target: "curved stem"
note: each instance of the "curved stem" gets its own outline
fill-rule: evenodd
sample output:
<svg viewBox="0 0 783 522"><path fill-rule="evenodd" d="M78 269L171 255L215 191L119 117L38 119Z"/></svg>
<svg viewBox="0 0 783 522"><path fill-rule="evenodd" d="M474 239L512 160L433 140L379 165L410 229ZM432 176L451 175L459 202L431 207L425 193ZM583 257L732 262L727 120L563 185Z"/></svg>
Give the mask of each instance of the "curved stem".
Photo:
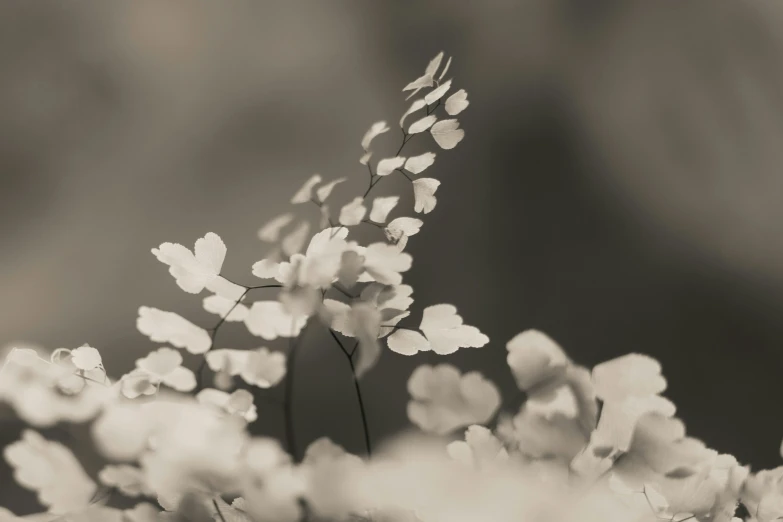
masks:
<svg viewBox="0 0 783 522"><path fill-rule="evenodd" d="M355 351L349 352L348 351L332 329L329 329L330 334L340 348L349 363L355 390L359 406L363 430L365 444L368 456L372 456L372 449L366 412L360 386L359 381L356 375L355 367L352 356Z"/></svg>

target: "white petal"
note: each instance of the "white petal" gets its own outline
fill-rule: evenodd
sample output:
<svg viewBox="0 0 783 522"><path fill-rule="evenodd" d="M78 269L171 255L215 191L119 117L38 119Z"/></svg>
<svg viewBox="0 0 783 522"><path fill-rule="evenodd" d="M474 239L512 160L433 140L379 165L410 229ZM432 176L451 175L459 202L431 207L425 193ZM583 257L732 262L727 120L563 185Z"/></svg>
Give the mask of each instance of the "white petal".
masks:
<svg viewBox="0 0 783 522"><path fill-rule="evenodd" d="M398 156L391 158L386 158L379 161L376 167L376 174L379 176L386 176L392 173L394 170L402 167L406 160L405 157Z"/></svg>
<svg viewBox="0 0 783 522"><path fill-rule="evenodd" d="M387 341L389 349L399 354L406 355L413 355L421 351L430 351L430 345L426 338L418 332L405 329L398 329L387 338Z"/></svg>
<svg viewBox="0 0 783 522"><path fill-rule="evenodd" d="M408 132L409 135L417 134L425 131L434 125L437 121L437 116L433 115L429 115L422 118L416 121L409 127Z"/></svg>
<svg viewBox="0 0 783 522"><path fill-rule="evenodd" d="M433 164L435 160L436 154L432 152L428 152L417 156L409 157L404 166L405 170L413 174L419 174Z"/></svg>
<svg viewBox="0 0 783 522"><path fill-rule="evenodd" d="M348 337L353 337L354 335L353 325L350 319L350 311L351 307L345 303L331 299L324 299L323 305L327 312L330 320L330 328Z"/></svg>
<svg viewBox="0 0 783 522"><path fill-rule="evenodd" d="M293 221L294 217L294 213L285 213L274 218L267 223L259 230L258 235L260 240L270 243L276 242L279 238L281 230L287 225Z"/></svg>
<svg viewBox="0 0 783 522"><path fill-rule="evenodd" d="M426 214L430 212L435 208L437 201L434 195L440 185L440 181L432 178L422 178L414 180L412 183L414 192L415 205L413 209L417 212Z"/></svg>
<svg viewBox="0 0 783 522"><path fill-rule="evenodd" d="M319 174L315 174L310 177L294 195L291 200L291 204L300 204L305 203L311 200L313 188L323 180Z"/></svg>
<svg viewBox="0 0 783 522"><path fill-rule="evenodd" d="M359 224L364 217L367 211L366 207L363 204L364 199L361 197L357 197L351 202L345 205L341 210L339 218L340 225L349 226L353 226Z"/></svg>
<svg viewBox="0 0 783 522"><path fill-rule="evenodd" d="M206 362L211 370L215 372L221 372L226 373L231 376L239 375L242 369L246 367L250 351L246 350L224 349L212 350L205 355Z"/></svg>
<svg viewBox="0 0 783 522"><path fill-rule="evenodd" d="M376 223L385 223L389 213L395 208L399 200L399 196L391 196L387 197L378 197L374 199L369 219Z"/></svg>
<svg viewBox="0 0 783 522"><path fill-rule="evenodd" d="M442 148L447 150L452 149L463 139L465 134L464 130L460 129L458 120L454 119L445 120L439 121L433 125L430 131L437 144Z"/></svg>
<svg viewBox="0 0 783 522"><path fill-rule="evenodd" d="M554 374L562 370L570 361L560 346L548 336L540 331L531 329L518 334L508 342L506 346L508 351L507 362L516 380L517 384L521 390L528 390L548 379Z"/></svg>
<svg viewBox="0 0 783 522"><path fill-rule="evenodd" d="M467 97L467 93L463 88L454 93L446 100L445 109L449 115L454 116L465 110L469 104Z"/></svg>
<svg viewBox="0 0 783 522"><path fill-rule="evenodd" d="M103 485L115 488L124 495L130 497L137 497L143 495L148 495L152 493L147 487L145 483L143 471L138 467L127 465L107 465L98 473L98 479Z"/></svg>
<svg viewBox="0 0 783 522"><path fill-rule="evenodd" d="M442 51L436 55L428 64L425 70L425 74L429 76L434 77L441 63L444 56L444 52Z"/></svg>

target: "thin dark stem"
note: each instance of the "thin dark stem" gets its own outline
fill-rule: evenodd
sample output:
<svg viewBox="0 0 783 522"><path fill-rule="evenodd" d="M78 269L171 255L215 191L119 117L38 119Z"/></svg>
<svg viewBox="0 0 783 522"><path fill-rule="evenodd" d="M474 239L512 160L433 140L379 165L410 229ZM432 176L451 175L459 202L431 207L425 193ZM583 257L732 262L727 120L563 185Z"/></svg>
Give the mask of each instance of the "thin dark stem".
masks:
<svg viewBox="0 0 783 522"><path fill-rule="evenodd" d="M285 384L283 402L283 407L285 430L286 445L289 453L296 461L297 457L297 450L294 430L293 413L293 394L295 378L295 360L299 345L301 340L304 335L307 326L306 324L299 337L291 337L289 341L289 350L286 360L286 369Z"/></svg>
<svg viewBox="0 0 783 522"><path fill-rule="evenodd" d="M215 509L219 517L222 522L226 522L226 520L223 515L217 503L216 499L213 498L212 502Z"/></svg>
<svg viewBox="0 0 783 522"><path fill-rule="evenodd" d="M345 289L340 285L338 283L334 283L331 288L333 288L349 298L354 299L357 297L353 295L349 292L349 291Z"/></svg>
<svg viewBox="0 0 783 522"><path fill-rule="evenodd" d="M348 351L333 330L329 329L330 334L338 345L345 356L350 366L354 386L358 402L363 429L365 444L368 456L372 457L372 449L367 417L359 381L356 375L355 367L352 356L356 348L351 352Z"/></svg>
<svg viewBox="0 0 783 522"><path fill-rule="evenodd" d="M245 287L249 290L261 289L270 288L281 288L284 286L281 284L267 284L263 285Z"/></svg>
<svg viewBox="0 0 783 522"><path fill-rule="evenodd" d="M362 197L366 199L368 195L371 191L378 183L383 177L379 176L374 181L372 171L370 168L370 180L369 185ZM395 155L395 156L399 156L403 149L406 144L412 139L414 135L408 135L404 129L401 129L403 136L402 142ZM369 161L368 166L369 168Z"/></svg>
<svg viewBox="0 0 783 522"><path fill-rule="evenodd" d="M413 180L404 170L400 169L395 169L408 179L408 181L414 182L413 181Z"/></svg>

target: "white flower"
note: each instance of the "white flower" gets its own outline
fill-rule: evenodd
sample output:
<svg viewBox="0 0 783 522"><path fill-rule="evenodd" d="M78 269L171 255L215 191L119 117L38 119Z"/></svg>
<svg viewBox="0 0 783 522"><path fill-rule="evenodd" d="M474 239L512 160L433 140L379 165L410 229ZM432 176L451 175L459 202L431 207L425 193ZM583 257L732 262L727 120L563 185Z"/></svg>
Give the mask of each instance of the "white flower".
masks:
<svg viewBox="0 0 783 522"><path fill-rule="evenodd" d="M273 340L279 337L297 337L307 321L307 316L293 316L288 313L280 302L276 301L257 301L252 305L246 318L245 323L250 333L254 335L259 336L266 340Z"/></svg>
<svg viewBox="0 0 783 522"><path fill-rule="evenodd" d="M107 465L99 471L98 478L101 484L117 489L124 495L130 497L137 497L143 495L148 496L152 494L145 482L143 472L140 468L129 465Z"/></svg>
<svg viewBox="0 0 783 522"><path fill-rule="evenodd" d="M393 172L397 169L402 167L406 160L406 157L396 156L398 157L386 158L379 161L376 167L376 175L381 176L387 176Z"/></svg>
<svg viewBox="0 0 783 522"><path fill-rule="evenodd" d="M430 132L436 142L441 148L446 150L453 149L465 137L465 131L459 128L459 122L455 119L448 119L446 120L442 120L432 125Z"/></svg>
<svg viewBox="0 0 783 522"><path fill-rule="evenodd" d="M463 88L454 93L446 100L445 109L449 115L454 116L466 109L469 104L467 97L467 93Z"/></svg>
<svg viewBox="0 0 783 522"><path fill-rule="evenodd" d="M339 218L340 225L351 226L357 225L362 221L368 209L363 205L364 199L361 197L356 197L354 200L342 207Z"/></svg>
<svg viewBox="0 0 783 522"><path fill-rule="evenodd" d="M414 201L415 199L414 211L418 213L422 213L426 214L431 212L435 208L437 201L435 195L434 195L440 185L440 181L432 178L420 178L413 181L412 184L414 192Z"/></svg>
<svg viewBox="0 0 783 522"><path fill-rule="evenodd" d="M420 155L409 157L406 161L404 167L405 170L415 175L419 174L433 164L437 155L432 152L427 152Z"/></svg>
<svg viewBox="0 0 783 522"><path fill-rule="evenodd" d="M483 426L477 425L473 425L468 427L465 433L465 441L456 441L452 442L447 445L447 451L450 457L466 466L479 468L499 462L503 462L509 460L509 455L499 439L493 435L489 429Z"/></svg>
<svg viewBox="0 0 783 522"><path fill-rule="evenodd" d="M436 353L442 355L453 353L460 348L475 347L481 347L489 343L489 338L473 326L464 325L462 319L457 313L456 306L445 304L429 306L424 311L420 327L423 336L415 332L407 330L397 330L388 338L389 348L398 353L409 355L430 349Z"/></svg>
<svg viewBox="0 0 783 522"><path fill-rule="evenodd" d="M213 388L207 388L202 390L196 395L196 399L203 404L210 404L219 408L231 415L236 415L248 422L254 422L257 418L257 411L256 407L253 403L253 397L248 391L240 389L230 394Z"/></svg>
<svg viewBox="0 0 783 522"><path fill-rule="evenodd" d="M146 395L150 394L148 389L152 388L153 394L159 384L164 384L178 391L185 392L193 390L197 385L194 373L189 369L182 366L183 358L179 352L171 348L163 347L150 353L145 357L136 361L136 366L139 372L132 372L129 382L133 383L129 386L123 386L123 394L130 399L138 396L139 392ZM131 382L139 377L148 379L149 386L140 386L136 382Z"/></svg>
<svg viewBox="0 0 783 522"><path fill-rule="evenodd" d="M243 304L223 297L219 295L211 295L203 299L203 306L205 310L219 316L228 322L241 322L245 320L249 311L247 307Z"/></svg>
<svg viewBox="0 0 783 522"><path fill-rule="evenodd" d="M424 431L442 435L464 426L487 423L494 415L500 405L500 394L495 385L476 372L470 372L463 375L454 366L443 364L435 367L424 365L418 367L411 376L408 382L408 390L412 399L408 404L408 418Z"/></svg>
<svg viewBox="0 0 783 522"><path fill-rule="evenodd" d="M506 347L508 351L507 362L514 376L518 386L522 390L528 390L549 379L554 375L563 371L570 362L561 347L547 335L537 330L530 329L518 334L507 343Z"/></svg>
<svg viewBox="0 0 783 522"><path fill-rule="evenodd" d="M14 478L22 486L37 493L39 501L53 513L62 514L86 507L97 487L87 475L71 451L60 443L46 440L37 432L25 429L20 440L9 445L4 450L4 457L14 471Z"/></svg>
<svg viewBox="0 0 783 522"><path fill-rule="evenodd" d="M226 255L226 246L217 234L211 232L196 241L193 253L183 245L172 243L162 243L158 249L152 249L152 253L156 256L158 260L170 266L169 270L180 288L189 293L198 294L219 275Z"/></svg>
<svg viewBox="0 0 783 522"><path fill-rule="evenodd" d="M323 180L319 174L315 174L310 177L294 195L291 200L291 204L300 204L305 203L311 200L313 188Z"/></svg>
<svg viewBox="0 0 783 522"><path fill-rule="evenodd" d="M193 354L203 354L211 348L211 339L207 331L193 324L177 314L172 312L162 311L154 308L142 306L139 310L139 315L137 319L137 329L153 341L161 343L169 343L178 348L183 348Z"/></svg>

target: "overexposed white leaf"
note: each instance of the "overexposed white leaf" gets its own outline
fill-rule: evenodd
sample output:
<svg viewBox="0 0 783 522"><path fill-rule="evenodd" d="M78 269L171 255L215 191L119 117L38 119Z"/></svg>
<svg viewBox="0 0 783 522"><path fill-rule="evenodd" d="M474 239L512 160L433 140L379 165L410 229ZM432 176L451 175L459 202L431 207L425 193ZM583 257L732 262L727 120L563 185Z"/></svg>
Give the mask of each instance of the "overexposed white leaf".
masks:
<svg viewBox="0 0 783 522"><path fill-rule="evenodd" d="M440 181L433 178L419 178L412 182L414 194L414 211L420 213L426 214L432 211L436 206L437 200L434 194L440 185Z"/></svg>
<svg viewBox="0 0 783 522"><path fill-rule="evenodd" d="M463 375L456 367L446 364L436 366L422 365L414 371L408 381L408 390L411 396L407 409L409 419L423 431L440 435L448 434L458 428L476 424L485 424L492 418L500 406L501 398L497 387L477 372L470 372Z"/></svg>
<svg viewBox="0 0 783 522"><path fill-rule="evenodd" d="M342 177L337 179L323 185L316 190L316 194L318 201L323 203L330 195L335 187L348 179L344 177Z"/></svg>
<svg viewBox="0 0 783 522"><path fill-rule="evenodd" d="M364 150L367 151L369 150L371 143L377 136L390 130L388 126L385 121L380 121L373 124L370 128L365 134L362 140L361 145Z"/></svg>
<svg viewBox="0 0 783 522"><path fill-rule="evenodd" d="M467 99L467 92L463 89L461 89L450 95L445 104L445 109L448 114L452 116L456 116L468 107L469 103Z"/></svg>
<svg viewBox="0 0 783 522"><path fill-rule="evenodd" d="M379 176L386 176L394 172L394 170L402 167L406 160L405 157L398 156L391 158L386 158L379 161L376 167L376 174Z"/></svg>
<svg viewBox="0 0 783 522"><path fill-rule="evenodd" d="M46 440L39 433L32 430L25 430L20 440L6 446L3 453L5 459L12 468L15 481L26 489L36 492L39 500L51 513L64 514L87 506L97 486L89 477L71 451L59 442Z"/></svg>
<svg viewBox="0 0 783 522"><path fill-rule="evenodd" d="M412 135L420 133L425 131L434 125L437 121L437 116L433 115L428 115L418 120L411 124L408 130L408 134Z"/></svg>
<svg viewBox="0 0 783 522"><path fill-rule="evenodd" d="M180 244L164 243L152 251L158 260L169 266L169 272L174 278L180 288L189 293L197 294L202 291L207 284L219 275L226 253L226 246L217 234L211 232L196 241L195 247L193 252Z"/></svg>
<svg viewBox="0 0 783 522"><path fill-rule="evenodd" d="M85 344L71 351L71 361L77 369L84 371L91 371L102 367L102 359L98 350L90 346Z"/></svg>
<svg viewBox="0 0 783 522"><path fill-rule="evenodd" d="M191 323L177 314L149 307L141 306L137 320L137 329L142 333L150 338L153 342L169 343L178 348L183 348L194 354L200 354L208 351L211 345L211 339L207 331Z"/></svg>
<svg viewBox="0 0 783 522"><path fill-rule="evenodd" d="M459 128L459 122L455 119L449 119L447 120L443 120L433 124L430 130L430 132L436 142L441 148L446 150L453 149L463 139L465 134L464 130Z"/></svg>
<svg viewBox="0 0 783 522"><path fill-rule="evenodd" d="M398 329L388 336L387 341L389 349L399 354L406 355L413 355L421 351L428 351L431 349L430 344L424 336L420 332L404 329Z"/></svg>
<svg viewBox="0 0 783 522"><path fill-rule="evenodd" d="M286 373L286 355L280 352L273 352L264 346L249 353L246 363L239 373L240 377L248 384L261 388L269 388L276 385L281 382Z"/></svg>
<svg viewBox="0 0 783 522"><path fill-rule="evenodd" d="M562 372L570 362L564 351L557 343L544 333L533 329L519 333L507 343L506 347L508 351L507 362L514 376L519 388L524 391L528 390L542 383L558 372Z"/></svg>
<svg viewBox="0 0 783 522"><path fill-rule="evenodd" d="M354 226L359 224L363 220L367 210L363 203L365 198L357 197L354 200L342 207L339 218L340 225L349 226Z"/></svg>
<svg viewBox="0 0 783 522"><path fill-rule="evenodd" d="M413 174L419 174L433 164L435 160L436 154L431 152L427 152L417 156L409 157L404 164L404 169Z"/></svg>
<svg viewBox="0 0 783 522"><path fill-rule="evenodd" d="M409 254L399 251L393 246L386 243L373 243L367 247L364 253L365 261L365 270L372 276L374 280L380 283L390 285L399 285L402 281L401 273L409 270L412 264L412 258Z"/></svg>
<svg viewBox="0 0 783 522"><path fill-rule="evenodd" d="M281 230L287 225L293 221L294 217L294 213L284 213L272 219L268 222L259 230L258 235L259 239L265 242L271 243L276 242L279 238Z"/></svg>
<svg viewBox="0 0 783 522"><path fill-rule="evenodd" d="M264 279L278 279L279 277L280 262L273 259L267 258L259 261L253 264L251 269L254 276Z"/></svg>
<svg viewBox="0 0 783 522"><path fill-rule="evenodd" d="M427 105L431 105L441 99L450 88L451 86L452 80L448 80L440 85L434 89L429 93L424 98Z"/></svg>
<svg viewBox="0 0 783 522"><path fill-rule="evenodd" d="M408 116L413 113L416 112L426 106L426 102L422 98L414 101L407 111L404 113L399 122L399 125L402 129L404 126L404 122L407 117Z"/></svg>
<svg viewBox="0 0 783 522"><path fill-rule="evenodd" d="M314 174L308 179L294 195L291 200L291 204L300 204L308 202L312 199L312 192L314 187L322 181L322 177L318 174Z"/></svg>
<svg viewBox="0 0 783 522"><path fill-rule="evenodd" d="M449 69L452 62L452 57L450 56L447 61L441 73L438 78L439 83L444 78Z"/></svg>
<svg viewBox="0 0 783 522"><path fill-rule="evenodd" d="M396 243L403 237L408 237L417 234L423 224L423 221L419 219L410 217L398 217L388 223L384 230L386 236L389 241Z"/></svg>
<svg viewBox="0 0 783 522"><path fill-rule="evenodd" d="M399 196L389 196L387 197L378 197L374 199L369 218L372 221L376 223L385 223L389 213L395 208L399 201Z"/></svg>
<svg viewBox="0 0 783 522"><path fill-rule="evenodd" d="M246 288L228 280L222 276L218 276L206 284L206 289L224 298L234 301L239 300L245 292Z"/></svg>
<svg viewBox="0 0 783 522"><path fill-rule="evenodd" d="M248 329L251 334L262 337L266 340L273 340L279 337L297 337L307 320L306 316L293 317L286 312L282 304L277 301L256 301L251 307L245 322Z"/></svg>
<svg viewBox="0 0 783 522"><path fill-rule="evenodd" d="M452 353L461 348L473 347L475 348L484 346L489 342L489 338L474 327L463 324L463 320L457 313L456 307L448 304L428 306L423 313L420 329L429 342L433 351L438 354L443 355Z"/></svg>

